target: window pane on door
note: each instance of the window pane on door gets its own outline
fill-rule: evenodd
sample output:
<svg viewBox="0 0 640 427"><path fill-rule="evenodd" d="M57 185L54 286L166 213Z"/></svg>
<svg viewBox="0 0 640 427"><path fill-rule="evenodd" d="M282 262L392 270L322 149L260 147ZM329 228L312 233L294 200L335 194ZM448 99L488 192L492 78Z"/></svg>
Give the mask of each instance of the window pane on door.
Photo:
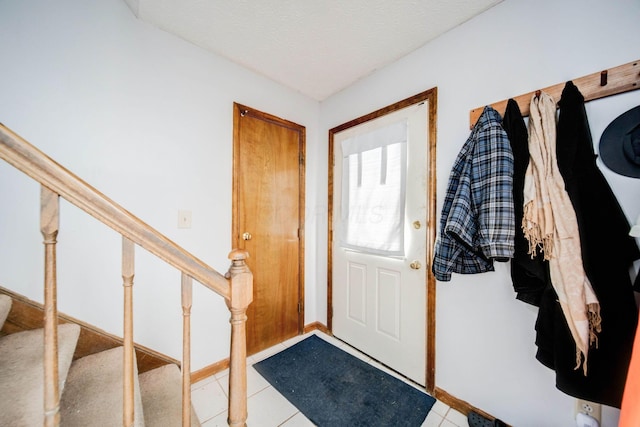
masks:
<svg viewBox="0 0 640 427"><path fill-rule="evenodd" d="M343 141L343 173L342 192L343 198L341 247L385 256L404 256L404 228L406 161L406 121L402 121Z"/></svg>

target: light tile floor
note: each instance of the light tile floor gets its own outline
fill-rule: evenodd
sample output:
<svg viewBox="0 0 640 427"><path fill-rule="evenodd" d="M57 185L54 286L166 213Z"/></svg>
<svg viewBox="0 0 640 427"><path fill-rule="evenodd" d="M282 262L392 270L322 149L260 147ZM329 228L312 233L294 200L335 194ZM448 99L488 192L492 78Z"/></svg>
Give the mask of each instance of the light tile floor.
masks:
<svg viewBox="0 0 640 427"><path fill-rule="evenodd" d="M281 351L305 338L311 334L315 334L338 347L399 378L416 388L422 389L414 383L407 380L341 341L318 331L293 338L257 354L250 356L247 361L248 415L247 423L248 427L313 427L314 425L295 407L278 392L253 368L253 364ZM195 411L203 427L227 427L227 411L228 369L215 375L192 385L192 400ZM467 416L437 400L421 427L468 427Z"/></svg>

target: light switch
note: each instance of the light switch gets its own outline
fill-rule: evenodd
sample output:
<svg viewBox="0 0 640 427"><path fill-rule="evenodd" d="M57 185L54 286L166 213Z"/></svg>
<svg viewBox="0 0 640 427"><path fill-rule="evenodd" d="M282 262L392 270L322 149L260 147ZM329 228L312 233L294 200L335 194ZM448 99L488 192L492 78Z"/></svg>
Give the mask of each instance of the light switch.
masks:
<svg viewBox="0 0 640 427"><path fill-rule="evenodd" d="M178 213L178 228L191 228L192 220L192 212L188 210L179 210Z"/></svg>

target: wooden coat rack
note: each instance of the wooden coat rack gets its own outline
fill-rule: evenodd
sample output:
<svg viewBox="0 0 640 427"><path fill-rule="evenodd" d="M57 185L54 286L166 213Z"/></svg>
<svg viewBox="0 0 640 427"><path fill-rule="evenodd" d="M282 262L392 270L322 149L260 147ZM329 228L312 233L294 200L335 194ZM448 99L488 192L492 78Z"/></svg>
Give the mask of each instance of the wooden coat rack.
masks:
<svg viewBox="0 0 640 427"><path fill-rule="evenodd" d="M585 101L589 101L634 90L640 89L640 59L614 68L591 74L572 80L584 97ZM536 90L513 98L517 103L524 118L529 115L530 102L532 97L536 95L540 90ZM559 101L566 82L540 89L553 97L554 100ZM470 127L472 128L482 113L484 106L470 110ZM506 99L489 105L504 116L508 99Z"/></svg>

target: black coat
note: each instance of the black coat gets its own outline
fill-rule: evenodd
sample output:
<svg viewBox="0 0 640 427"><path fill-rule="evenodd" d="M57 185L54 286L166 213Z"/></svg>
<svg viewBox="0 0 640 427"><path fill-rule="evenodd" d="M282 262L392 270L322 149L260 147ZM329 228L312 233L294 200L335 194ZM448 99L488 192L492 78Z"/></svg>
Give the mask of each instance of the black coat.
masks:
<svg viewBox="0 0 640 427"><path fill-rule="evenodd" d="M553 289L549 286L544 291L536 324L538 352L536 356L540 362L556 371L556 388L572 396L620 408L638 317L629 271L634 260L640 258L640 252L634 239L628 235L630 226L614 194L596 164L596 159L582 95L572 82L568 82L562 93L557 131L557 144L556 148L558 165L577 217L580 237L583 263L588 278L600 303L602 330L598 335L597 346L591 345L588 355L588 373L585 377L582 369L576 369L576 348Z"/></svg>
<svg viewBox="0 0 640 427"><path fill-rule="evenodd" d="M522 228L524 197L523 193L524 189L525 175L529 162L530 155L528 147L528 132L518 104L512 99L508 99L502 125L509 138L514 159L513 191L515 222L514 255L511 261L510 269L513 286L516 293L516 298L533 305L539 306L544 289L550 282L550 276L548 262L544 260L543 254L538 250L536 256L532 258L528 252L529 244L524 235Z"/></svg>

